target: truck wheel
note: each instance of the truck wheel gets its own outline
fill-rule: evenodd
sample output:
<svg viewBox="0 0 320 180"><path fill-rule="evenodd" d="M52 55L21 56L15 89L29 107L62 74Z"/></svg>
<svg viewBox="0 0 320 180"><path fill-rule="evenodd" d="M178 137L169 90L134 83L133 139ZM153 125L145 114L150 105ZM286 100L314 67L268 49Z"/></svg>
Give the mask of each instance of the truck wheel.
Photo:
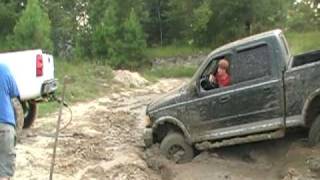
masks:
<svg viewBox="0 0 320 180"><path fill-rule="evenodd" d="M177 163L185 163L191 161L194 155L194 152L192 146L186 143L185 138L179 133L175 132L171 132L165 136L161 143L160 148L161 151L163 155L164 155L169 159L174 161Z"/></svg>
<svg viewBox="0 0 320 180"><path fill-rule="evenodd" d="M23 108L20 102L17 98L13 98L15 99L12 99L12 103L14 111L16 123L16 135L18 139L21 135L24 123L24 117Z"/></svg>
<svg viewBox="0 0 320 180"><path fill-rule="evenodd" d="M37 116L37 104L35 102L29 101L25 101L27 102L22 102L22 104L24 115L24 123L23 128L30 128Z"/></svg>
<svg viewBox="0 0 320 180"><path fill-rule="evenodd" d="M309 139L310 145L314 146L320 143L320 117L319 115L313 123L309 131Z"/></svg>

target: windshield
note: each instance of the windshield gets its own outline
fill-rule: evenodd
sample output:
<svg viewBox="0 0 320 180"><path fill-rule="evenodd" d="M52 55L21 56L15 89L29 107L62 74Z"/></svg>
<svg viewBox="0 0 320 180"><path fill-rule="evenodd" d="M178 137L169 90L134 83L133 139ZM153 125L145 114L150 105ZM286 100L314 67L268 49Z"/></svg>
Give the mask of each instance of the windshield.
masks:
<svg viewBox="0 0 320 180"><path fill-rule="evenodd" d="M203 62L198 66L197 70L194 74L189 83L192 84L194 82L196 82L203 70L203 67L206 67L208 62L207 63L208 55L204 60L203 58Z"/></svg>

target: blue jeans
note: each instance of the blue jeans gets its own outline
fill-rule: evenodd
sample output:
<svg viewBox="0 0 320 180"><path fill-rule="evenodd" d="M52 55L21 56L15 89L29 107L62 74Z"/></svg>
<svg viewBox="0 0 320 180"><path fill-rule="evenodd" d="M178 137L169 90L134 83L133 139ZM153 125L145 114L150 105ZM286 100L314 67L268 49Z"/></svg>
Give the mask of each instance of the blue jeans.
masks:
<svg viewBox="0 0 320 180"><path fill-rule="evenodd" d="M14 126L8 124L0 123L0 177L12 177L14 173L15 169L15 158L16 160L15 144L16 134Z"/></svg>

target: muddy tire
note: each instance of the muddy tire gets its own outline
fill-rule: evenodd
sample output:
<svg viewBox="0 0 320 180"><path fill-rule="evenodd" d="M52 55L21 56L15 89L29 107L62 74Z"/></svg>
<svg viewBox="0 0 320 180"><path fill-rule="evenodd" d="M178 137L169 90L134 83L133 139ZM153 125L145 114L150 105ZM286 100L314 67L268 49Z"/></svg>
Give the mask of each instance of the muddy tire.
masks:
<svg viewBox="0 0 320 180"><path fill-rule="evenodd" d="M314 145L320 144L320 117L319 115L313 123L310 129L309 134L309 142L311 146L316 146Z"/></svg>
<svg viewBox="0 0 320 180"><path fill-rule="evenodd" d="M177 163L185 163L191 161L194 156L194 151L191 145L190 145L186 142L184 136L179 133L175 132L171 132L165 136L161 143L160 147L161 153L167 157L168 159L172 160Z"/></svg>
<svg viewBox="0 0 320 180"><path fill-rule="evenodd" d="M26 101L28 102L22 102L22 105L24 113L24 123L23 128L30 128L35 120L37 116L38 108L37 109L37 104L34 102Z"/></svg>
<svg viewBox="0 0 320 180"><path fill-rule="evenodd" d="M16 123L16 135L18 139L21 135L24 123L24 116L22 104L20 102L17 98L13 98L15 99L12 99L12 103L14 111Z"/></svg>

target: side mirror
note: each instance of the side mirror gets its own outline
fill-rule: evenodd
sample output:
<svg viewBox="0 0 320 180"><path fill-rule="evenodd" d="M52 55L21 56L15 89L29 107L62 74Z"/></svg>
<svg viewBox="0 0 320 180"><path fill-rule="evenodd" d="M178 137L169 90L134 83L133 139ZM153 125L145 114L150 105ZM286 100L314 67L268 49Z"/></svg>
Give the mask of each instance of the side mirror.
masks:
<svg viewBox="0 0 320 180"><path fill-rule="evenodd" d="M198 96L200 95L200 80L197 80L193 85L192 87L195 95Z"/></svg>

